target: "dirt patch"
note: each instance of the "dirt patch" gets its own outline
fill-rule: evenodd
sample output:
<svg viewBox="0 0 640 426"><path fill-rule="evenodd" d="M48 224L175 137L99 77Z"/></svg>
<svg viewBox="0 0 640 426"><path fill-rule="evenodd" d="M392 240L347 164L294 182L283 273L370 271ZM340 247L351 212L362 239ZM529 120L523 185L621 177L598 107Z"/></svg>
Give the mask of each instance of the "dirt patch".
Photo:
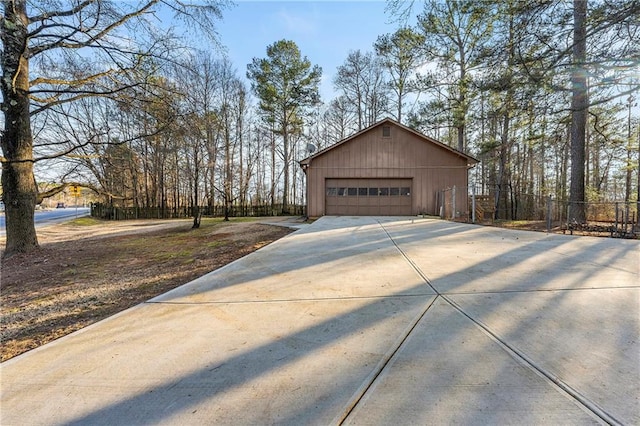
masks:
<svg viewBox="0 0 640 426"><path fill-rule="evenodd" d="M0 302L2 308L0 329L2 345L0 357L3 361L77 330L188 282L250 253L290 233L292 229L244 221L223 222L217 219L203 219L200 229L191 229L191 222L183 220L174 221L94 222L81 224L54 225L37 231L41 249L27 255L16 255L2 262Z"/></svg>

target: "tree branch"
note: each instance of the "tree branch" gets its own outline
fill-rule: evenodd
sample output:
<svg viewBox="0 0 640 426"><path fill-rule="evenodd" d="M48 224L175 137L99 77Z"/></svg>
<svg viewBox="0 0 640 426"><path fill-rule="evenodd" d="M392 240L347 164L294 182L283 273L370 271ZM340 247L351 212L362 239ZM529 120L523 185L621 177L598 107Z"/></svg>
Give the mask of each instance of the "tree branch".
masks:
<svg viewBox="0 0 640 426"><path fill-rule="evenodd" d="M37 45L30 48L30 52L32 57L46 51L58 48L77 49L90 46L92 43L96 42L104 37L116 28L121 26L130 20L147 12L147 11L160 0L151 0L146 5L135 11L124 15L114 22L104 28L94 35L89 34L84 31L79 31L83 34L86 34L88 38L86 41L80 41L72 43L64 42L68 37L62 37L57 41L50 43L41 45Z"/></svg>
<svg viewBox="0 0 640 426"><path fill-rule="evenodd" d="M38 21L42 21L56 17L62 17L71 16L79 12L91 4L100 0L86 0L73 8L65 11L52 11L39 15L34 16L29 18L29 24L34 23Z"/></svg>

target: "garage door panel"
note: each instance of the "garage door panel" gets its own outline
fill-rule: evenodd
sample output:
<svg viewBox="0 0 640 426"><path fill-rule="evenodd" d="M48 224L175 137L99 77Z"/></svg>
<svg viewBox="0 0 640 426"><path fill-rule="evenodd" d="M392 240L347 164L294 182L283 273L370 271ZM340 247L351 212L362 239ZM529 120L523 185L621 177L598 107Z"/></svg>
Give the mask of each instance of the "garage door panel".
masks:
<svg viewBox="0 0 640 426"><path fill-rule="evenodd" d="M381 215L412 215L412 199L411 194L412 180L405 178L366 179L361 178L357 179L325 179L325 215L356 215L360 216Z"/></svg>

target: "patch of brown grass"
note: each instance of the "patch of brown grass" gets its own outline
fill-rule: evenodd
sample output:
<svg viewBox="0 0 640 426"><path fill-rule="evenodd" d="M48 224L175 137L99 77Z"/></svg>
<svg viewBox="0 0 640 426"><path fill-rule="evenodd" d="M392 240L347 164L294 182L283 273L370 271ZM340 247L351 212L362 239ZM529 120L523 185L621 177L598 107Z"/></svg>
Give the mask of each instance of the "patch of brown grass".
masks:
<svg viewBox="0 0 640 426"><path fill-rule="evenodd" d="M292 232L287 228L260 224L253 222L226 222L211 219L202 221L200 229L192 229L189 221L178 222L169 227L163 224L146 227L138 220L135 228L125 225L114 233L106 233L105 227L117 228L118 224L100 222L91 226L68 225L48 228L44 237L40 236L41 248L30 254L13 256L2 263L0 300L1 312L0 332L2 343L0 358L3 361L77 330L188 282L218 268Z"/></svg>

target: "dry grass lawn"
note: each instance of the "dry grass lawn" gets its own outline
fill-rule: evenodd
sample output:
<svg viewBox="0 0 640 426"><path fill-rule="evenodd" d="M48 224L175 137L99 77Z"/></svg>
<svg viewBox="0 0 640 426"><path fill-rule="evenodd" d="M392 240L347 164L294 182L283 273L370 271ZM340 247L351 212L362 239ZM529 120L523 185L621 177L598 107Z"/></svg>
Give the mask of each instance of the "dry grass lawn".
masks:
<svg viewBox="0 0 640 426"><path fill-rule="evenodd" d="M229 223L218 219L203 219L200 229L191 229L191 220L104 222L89 218L81 218L68 223L39 229L38 236L41 248L31 254L13 256L3 261L1 270L0 307L1 362L128 308L190 281L222 266L290 233L291 229L257 223L253 220L232 219Z"/></svg>

